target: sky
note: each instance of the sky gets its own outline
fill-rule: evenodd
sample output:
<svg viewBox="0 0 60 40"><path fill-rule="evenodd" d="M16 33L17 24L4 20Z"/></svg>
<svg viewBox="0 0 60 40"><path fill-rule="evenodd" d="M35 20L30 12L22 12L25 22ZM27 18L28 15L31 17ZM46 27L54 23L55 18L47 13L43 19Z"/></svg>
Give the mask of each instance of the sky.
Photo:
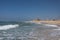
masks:
<svg viewBox="0 0 60 40"><path fill-rule="evenodd" d="M59 16L60 18L60 0L0 0L0 20L5 20L3 21L7 20L5 21L12 20L18 20L16 21L21 20L28 20L37 18L44 19L60 19Z"/></svg>

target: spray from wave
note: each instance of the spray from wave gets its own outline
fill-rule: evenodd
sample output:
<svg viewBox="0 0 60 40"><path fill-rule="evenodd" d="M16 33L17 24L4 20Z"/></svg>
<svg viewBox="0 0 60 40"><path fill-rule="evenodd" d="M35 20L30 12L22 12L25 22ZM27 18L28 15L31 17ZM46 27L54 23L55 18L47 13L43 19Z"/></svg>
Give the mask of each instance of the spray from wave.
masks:
<svg viewBox="0 0 60 40"><path fill-rule="evenodd" d="M15 25L9 24L11 25L6 25L0 26L0 30L9 30L7 29L15 28L19 26L18 24L13 24Z"/></svg>

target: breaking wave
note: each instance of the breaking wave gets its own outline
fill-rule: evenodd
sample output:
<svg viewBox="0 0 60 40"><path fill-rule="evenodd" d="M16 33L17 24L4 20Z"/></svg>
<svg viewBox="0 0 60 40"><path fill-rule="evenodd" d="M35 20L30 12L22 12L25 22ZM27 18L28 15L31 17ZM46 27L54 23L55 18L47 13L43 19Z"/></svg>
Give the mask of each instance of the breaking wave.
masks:
<svg viewBox="0 0 60 40"><path fill-rule="evenodd" d="M60 29L58 25L53 25L53 24L45 24L45 23L42 23L42 24L37 24L37 23L35 24L35 23L30 23L30 22L2 22L0 23L0 35L1 37L0 37L0 40L54 40L57 39L58 36L58 39L60 39L60 36L59 36L60 35ZM15 29L12 29L12 28L15 28ZM4 30L6 30L5 32ZM1 24L2 24L2 25ZM17 27L17 28L16 28ZM9 30L8 30L9 29ZM11 29L12 29L12 30ZM2 31L3 30L3 31ZM48 38L47 38L48 37Z"/></svg>
<svg viewBox="0 0 60 40"><path fill-rule="evenodd" d="M37 24L41 24L39 21L39 23L31 21L25 21L25 23L32 23Z"/></svg>
<svg viewBox="0 0 60 40"><path fill-rule="evenodd" d="M15 25L9 24L11 25L4 25L0 26L0 30L7 30L13 28L15 28L19 26L18 24L13 24Z"/></svg>
<svg viewBox="0 0 60 40"><path fill-rule="evenodd" d="M45 26L54 27L59 27L57 25L45 24Z"/></svg>

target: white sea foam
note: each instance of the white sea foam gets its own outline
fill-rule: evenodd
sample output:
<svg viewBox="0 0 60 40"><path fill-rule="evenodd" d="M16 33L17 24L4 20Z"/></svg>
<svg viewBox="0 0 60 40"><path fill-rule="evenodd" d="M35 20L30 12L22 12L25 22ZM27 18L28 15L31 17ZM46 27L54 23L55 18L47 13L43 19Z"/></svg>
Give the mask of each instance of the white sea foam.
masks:
<svg viewBox="0 0 60 40"><path fill-rule="evenodd" d="M25 23L32 23L32 21L25 21Z"/></svg>
<svg viewBox="0 0 60 40"><path fill-rule="evenodd" d="M20 25L16 24L13 24L15 25L9 24L11 25L6 25L0 26L0 30L5 30L18 27Z"/></svg>
<svg viewBox="0 0 60 40"><path fill-rule="evenodd" d="M57 25L47 24L44 25L46 26L57 27L59 27Z"/></svg>
<svg viewBox="0 0 60 40"><path fill-rule="evenodd" d="M0 40L3 40L3 37L0 37Z"/></svg>
<svg viewBox="0 0 60 40"><path fill-rule="evenodd" d="M31 21L25 21L25 23L32 23L37 24L41 24L41 22L37 22Z"/></svg>
<svg viewBox="0 0 60 40"><path fill-rule="evenodd" d="M60 30L60 27L57 28L59 29L52 29L55 30Z"/></svg>
<svg viewBox="0 0 60 40"><path fill-rule="evenodd" d="M32 35L33 33L34 32L30 32L29 35Z"/></svg>

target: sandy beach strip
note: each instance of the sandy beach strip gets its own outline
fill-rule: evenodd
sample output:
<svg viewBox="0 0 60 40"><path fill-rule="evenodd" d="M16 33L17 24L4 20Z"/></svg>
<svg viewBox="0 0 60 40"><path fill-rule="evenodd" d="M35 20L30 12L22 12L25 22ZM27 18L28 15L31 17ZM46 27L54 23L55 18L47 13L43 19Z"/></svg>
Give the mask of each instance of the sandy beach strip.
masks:
<svg viewBox="0 0 60 40"><path fill-rule="evenodd" d="M56 21L50 20L42 20L38 21L36 20L32 22L38 23L42 23L51 24L60 26L60 20L54 20Z"/></svg>

